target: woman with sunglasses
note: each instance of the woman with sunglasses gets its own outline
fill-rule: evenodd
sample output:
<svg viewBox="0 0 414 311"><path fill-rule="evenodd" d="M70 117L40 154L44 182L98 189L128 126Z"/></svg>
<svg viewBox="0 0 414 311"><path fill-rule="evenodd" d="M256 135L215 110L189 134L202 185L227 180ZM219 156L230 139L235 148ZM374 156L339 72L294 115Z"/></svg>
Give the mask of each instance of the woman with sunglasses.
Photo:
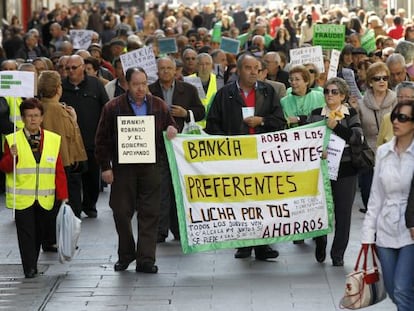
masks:
<svg viewBox="0 0 414 311"><path fill-rule="evenodd" d="M366 77L367 89L357 108L359 111L363 132L366 140L371 149L375 151L377 138L383 117L385 114L390 112L397 103L397 98L396 93L388 88L389 84L388 84L390 73L388 68L383 62L378 62L369 66L366 73ZM359 186L364 207L359 210L365 214L368 201L373 174L373 170L368 170L359 174Z"/></svg>
<svg viewBox="0 0 414 311"><path fill-rule="evenodd" d="M391 117L394 135L391 141L379 147L377 151L375 169L367 211L362 228L362 244L376 244L378 255L381 265L386 290L390 298L396 305L399 311L405 311L414 310L414 241L404 219L414 170L414 101L402 101L392 110Z"/></svg>
<svg viewBox="0 0 414 311"><path fill-rule="evenodd" d="M326 119L327 126L332 130L334 134L344 139L346 143L340 163L337 180L331 180L332 193L334 205L335 227L334 237L330 253L333 266L344 266L343 258L348 244L350 231L352 208L356 191L357 177L357 172L352 165L349 144L355 144L361 141L362 131L358 114L356 110L348 105L346 101L349 95L349 88L344 79L334 77L330 79L325 83L323 93L325 97L326 106L313 110L308 120L310 122L314 122ZM315 257L317 261L321 263L325 261L326 255L327 236L326 235L315 238L316 244Z"/></svg>

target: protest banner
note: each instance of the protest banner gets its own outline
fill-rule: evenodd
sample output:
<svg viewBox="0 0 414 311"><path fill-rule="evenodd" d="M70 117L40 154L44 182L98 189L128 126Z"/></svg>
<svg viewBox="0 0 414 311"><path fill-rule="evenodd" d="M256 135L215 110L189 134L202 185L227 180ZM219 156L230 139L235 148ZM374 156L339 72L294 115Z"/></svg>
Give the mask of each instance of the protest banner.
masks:
<svg viewBox="0 0 414 311"><path fill-rule="evenodd" d="M175 191L182 247L184 253L267 244L314 237L329 233L332 229L332 197L326 160L321 159L322 148L330 141L325 121L283 131L246 136L180 135L170 141L164 137Z"/></svg>
<svg viewBox="0 0 414 311"><path fill-rule="evenodd" d="M35 77L33 72L18 71L0 71L0 96L23 97L33 97L36 93L35 81Z"/></svg>
<svg viewBox="0 0 414 311"><path fill-rule="evenodd" d="M118 153L119 163L123 164L128 163L156 163L155 125L155 120L153 115L148 116L117 116L118 142Z"/></svg>
<svg viewBox="0 0 414 311"><path fill-rule="evenodd" d="M355 79L355 75L353 70L348 68L342 68L342 74L343 78L347 83L349 87L351 96L355 96L358 99L362 99L362 95L359 89Z"/></svg>
<svg viewBox="0 0 414 311"><path fill-rule="evenodd" d="M321 46L323 50L329 50L333 49L342 50L345 43L345 25L327 24L313 24L313 46Z"/></svg>
<svg viewBox="0 0 414 311"><path fill-rule="evenodd" d="M293 49L290 50L290 62L291 68L297 65L301 65L307 63L312 63L316 65L320 72L325 72L323 60L322 47L320 46L311 46L313 47L308 47Z"/></svg>
<svg viewBox="0 0 414 311"><path fill-rule="evenodd" d="M80 29L78 30L73 29L69 32L73 47L75 49L88 49L91 43L93 31L91 30Z"/></svg>
<svg viewBox="0 0 414 311"><path fill-rule="evenodd" d="M206 94L203 87L200 77L196 76L184 76L183 79L184 82L191 84L197 89L198 95L200 99L204 99L206 98Z"/></svg>
<svg viewBox="0 0 414 311"><path fill-rule="evenodd" d="M123 67L124 75L128 69L134 67L142 67L145 71L148 77L148 83L150 84L156 81L158 77L157 72L157 66L155 56L153 51L152 46L148 46L120 55L120 59Z"/></svg>
<svg viewBox="0 0 414 311"><path fill-rule="evenodd" d="M175 38L159 38L158 41L159 50L160 54L177 53L178 50Z"/></svg>
<svg viewBox="0 0 414 311"><path fill-rule="evenodd" d="M223 37L220 44L220 49L224 51L225 52L233 54L238 54L239 52L240 46L240 42L239 40L225 37Z"/></svg>

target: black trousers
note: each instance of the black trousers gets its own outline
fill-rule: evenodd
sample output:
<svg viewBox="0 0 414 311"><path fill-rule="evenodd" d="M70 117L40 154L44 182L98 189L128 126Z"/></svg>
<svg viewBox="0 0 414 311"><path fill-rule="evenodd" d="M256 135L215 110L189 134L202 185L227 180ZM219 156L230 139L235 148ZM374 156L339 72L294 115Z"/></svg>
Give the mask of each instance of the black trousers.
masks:
<svg viewBox="0 0 414 311"><path fill-rule="evenodd" d="M30 269L36 269L39 255L41 242L44 240L46 230L47 222L50 216L50 212L42 208L37 201L30 207L22 210L15 210L15 220L20 254L24 272L26 273L30 271Z"/></svg>
<svg viewBox="0 0 414 311"><path fill-rule="evenodd" d="M352 213L352 209L356 191L357 177L355 174L354 176L350 176L338 178L337 181L331 181L331 185L334 207L334 214L335 224L334 237L330 253L331 259L343 259L349 241ZM322 239L327 236L324 236L315 238L315 240Z"/></svg>
<svg viewBox="0 0 414 311"><path fill-rule="evenodd" d="M94 154L94 150L90 151L87 151L88 163L88 167L87 171L82 174L82 209L96 209L96 205L100 191L100 182L101 178L100 173L100 168L95 158Z"/></svg>
<svg viewBox="0 0 414 311"><path fill-rule="evenodd" d="M160 219L158 229L158 237L166 238L168 235L170 229L175 238L179 238L179 229L175 197L169 165L167 160L165 159L160 160L161 188L161 196L160 215Z"/></svg>
<svg viewBox="0 0 414 311"><path fill-rule="evenodd" d="M147 262L154 264L155 260L157 231L159 218L160 196L160 176L157 164L124 164L122 165L115 165L113 169L114 181L111 186L111 191L109 204L112 210L115 224L118 235L118 253L119 261L126 263L136 259L138 265ZM138 237L136 245L135 243L131 222L135 212L137 212L138 228Z"/></svg>

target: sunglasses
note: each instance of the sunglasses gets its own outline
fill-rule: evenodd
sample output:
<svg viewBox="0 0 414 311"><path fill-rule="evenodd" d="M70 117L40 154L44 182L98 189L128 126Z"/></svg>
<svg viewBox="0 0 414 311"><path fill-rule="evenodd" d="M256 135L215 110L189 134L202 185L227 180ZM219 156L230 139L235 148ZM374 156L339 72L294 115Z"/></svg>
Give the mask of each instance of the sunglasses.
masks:
<svg viewBox="0 0 414 311"><path fill-rule="evenodd" d="M83 65L81 64L77 66L65 67L65 70L68 71L73 70L74 71L80 67L81 66Z"/></svg>
<svg viewBox="0 0 414 311"><path fill-rule="evenodd" d="M373 79L372 80L376 82L378 82L382 80L382 81L386 82L390 79L389 78L388 76L375 76L371 78Z"/></svg>
<svg viewBox="0 0 414 311"><path fill-rule="evenodd" d="M392 122L397 119L399 123L405 123L411 121L413 121L413 118L405 114L399 113L392 113L391 116L391 122Z"/></svg>
<svg viewBox="0 0 414 311"><path fill-rule="evenodd" d="M332 94L333 95L339 95L340 93L339 89L324 89L323 91L324 95Z"/></svg>
<svg viewBox="0 0 414 311"><path fill-rule="evenodd" d="M315 74L316 72L316 70L312 69L308 69L308 70L311 74Z"/></svg>

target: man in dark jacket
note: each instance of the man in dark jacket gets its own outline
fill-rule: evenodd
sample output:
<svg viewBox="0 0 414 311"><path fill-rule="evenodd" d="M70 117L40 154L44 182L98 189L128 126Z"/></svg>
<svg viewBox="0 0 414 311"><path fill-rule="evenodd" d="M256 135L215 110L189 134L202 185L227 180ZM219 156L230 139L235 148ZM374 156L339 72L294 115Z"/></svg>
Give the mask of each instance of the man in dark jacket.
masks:
<svg viewBox="0 0 414 311"><path fill-rule="evenodd" d="M91 218L97 218L96 204L100 190L100 171L95 159L94 153L95 149L95 135L102 108L108 100L108 96L102 83L96 78L85 74L85 69L84 60L78 55L71 55L66 64L66 69L68 76L62 80L63 95L62 93L61 101L73 107L77 114L77 119L88 158L87 169L78 180L68 180L69 184L81 191L81 183L82 185L82 203L78 202L70 202L73 209L78 211L79 217L82 210Z"/></svg>
<svg viewBox="0 0 414 311"><path fill-rule="evenodd" d="M37 45L37 40L33 33L29 32L25 34L24 39L24 46L17 51L15 55L16 58L20 58L26 60L30 59L32 60L38 57L45 56Z"/></svg>
<svg viewBox="0 0 414 311"><path fill-rule="evenodd" d="M158 97L147 94L147 76L143 68L129 68L126 73L126 80L128 84L128 91L108 102L103 109L96 136L96 158L102 170L102 178L106 183L111 184L111 194L109 204L112 210L117 232L119 237L118 254L118 261L114 266L114 271L121 271L126 270L131 262L136 260L136 272L157 273L159 268L155 265L156 241L160 202L160 190L159 155L163 153L164 146L162 136L162 132L166 130L168 139L174 138L177 132L174 121L165 102ZM119 163L117 116L154 116L155 121L155 142L157 158L156 163ZM138 228L138 241L136 245L131 224L131 219L137 210Z"/></svg>
<svg viewBox="0 0 414 311"><path fill-rule="evenodd" d="M161 98L166 102L177 125L179 132L183 130L184 122L190 122L189 109L193 112L196 121L202 120L205 115L205 109L199 98L196 88L188 83L175 80L175 76L176 66L175 61L168 57L164 57L157 60L157 66L159 79L148 87L152 94ZM160 161L162 179L161 190L162 188L161 208L161 212L159 225L158 242L164 242L168 235L170 229L176 239L179 239L178 221L171 176L167 160L164 156Z"/></svg>
<svg viewBox="0 0 414 311"><path fill-rule="evenodd" d="M206 132L213 135L243 135L265 133L284 129L286 124L281 105L279 100L272 86L268 84L258 80L259 62L253 55L247 53L240 56L237 61L237 71L239 78L236 82L229 83L218 91L211 105L207 118ZM279 253L266 245L254 247L256 259L263 260L278 257ZM234 258L246 258L251 256L252 247L244 247L238 249ZM250 108L252 113L247 116L243 116L243 107L246 110Z"/></svg>

